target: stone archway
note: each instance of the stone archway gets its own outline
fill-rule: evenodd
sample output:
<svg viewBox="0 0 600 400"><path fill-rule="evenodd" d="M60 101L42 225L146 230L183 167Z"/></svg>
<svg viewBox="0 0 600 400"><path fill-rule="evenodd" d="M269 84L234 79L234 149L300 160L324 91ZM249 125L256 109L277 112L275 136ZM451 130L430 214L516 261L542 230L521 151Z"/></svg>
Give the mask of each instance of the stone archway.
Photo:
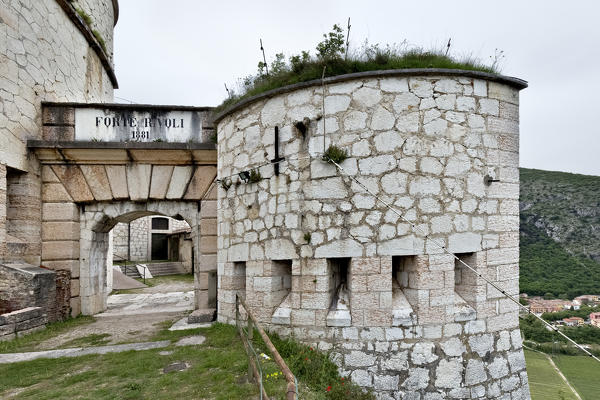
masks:
<svg viewBox="0 0 600 400"><path fill-rule="evenodd" d="M160 149L152 149L154 162L129 161L148 153L146 144L112 144L110 149L106 143L76 143L70 153L66 153L67 143L61 143L62 149L56 149L56 142L37 144L36 153L42 160L42 265L50 269L68 271L70 275L70 303L71 315L98 313L105 309L106 280L88 265L102 265L106 261L105 253L110 229L118 222L153 214L184 218L194 230L194 234L195 308L207 310L207 316L216 307L217 235L216 213L215 150L201 149L195 150L189 145L159 143ZM124 150L131 156L123 160L114 160ZM93 151L94 163L84 157ZM70 160L64 160L64 154L69 154Z"/></svg>
<svg viewBox="0 0 600 400"><path fill-rule="evenodd" d="M190 226L193 245L194 260L200 260L201 216L197 203L193 202L162 200L164 201L151 201L143 203L128 201L99 203L82 207L80 214L80 265L80 284L81 312L85 315L91 315L105 310L107 297L109 293L107 261L110 257L109 248L109 233L118 222L130 222L141 217L152 215L161 215L185 220ZM195 268L195 284L196 308L216 308L216 274L202 271L201 268Z"/></svg>

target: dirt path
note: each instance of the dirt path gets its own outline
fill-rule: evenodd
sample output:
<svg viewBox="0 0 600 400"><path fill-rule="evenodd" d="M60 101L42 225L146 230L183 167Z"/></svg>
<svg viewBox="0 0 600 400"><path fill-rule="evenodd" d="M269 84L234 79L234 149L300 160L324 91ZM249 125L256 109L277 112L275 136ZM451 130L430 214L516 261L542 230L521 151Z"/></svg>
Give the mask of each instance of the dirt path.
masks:
<svg viewBox="0 0 600 400"><path fill-rule="evenodd" d="M136 294L121 294L108 296L108 311L95 316L96 321L86 325L82 325L42 342L35 350L47 350L67 346L74 341L94 335L103 335L101 344L109 345L122 343L143 342L150 340L159 331L164 328L165 321L174 322L182 318L194 309L193 283L167 279L155 286L136 290ZM87 345L84 341L76 344L83 347Z"/></svg>

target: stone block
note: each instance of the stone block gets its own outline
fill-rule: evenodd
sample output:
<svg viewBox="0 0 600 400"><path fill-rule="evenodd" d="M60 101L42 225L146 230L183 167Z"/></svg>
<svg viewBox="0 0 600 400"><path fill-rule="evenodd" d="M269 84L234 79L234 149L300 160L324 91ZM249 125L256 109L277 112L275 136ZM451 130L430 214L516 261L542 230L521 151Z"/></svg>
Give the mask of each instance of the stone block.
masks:
<svg viewBox="0 0 600 400"><path fill-rule="evenodd" d="M201 220L200 227L200 231L201 235L217 235L217 219L215 218L205 218Z"/></svg>
<svg viewBox="0 0 600 400"><path fill-rule="evenodd" d="M352 318L350 312L347 310L332 310L328 312L326 319L326 325L332 327L348 327L352 325Z"/></svg>
<svg viewBox="0 0 600 400"><path fill-rule="evenodd" d="M42 223L42 241L69 240L78 241L80 237L80 226L79 222L67 221L46 221Z"/></svg>
<svg viewBox="0 0 600 400"><path fill-rule="evenodd" d="M42 182L45 183L60 183L60 181L56 175L54 173L49 165L43 165L42 168Z"/></svg>
<svg viewBox="0 0 600 400"><path fill-rule="evenodd" d="M43 266L49 269L54 270L60 270L69 271L72 278L79 278L79 260L65 260L53 261L43 260Z"/></svg>
<svg viewBox="0 0 600 400"><path fill-rule="evenodd" d="M42 139L50 141L71 141L75 140L75 130L74 126L42 126Z"/></svg>
<svg viewBox="0 0 600 400"><path fill-rule="evenodd" d="M352 278L356 275L370 275L375 274L379 275L381 271L381 261L379 257L356 257L351 259L350 264L350 274Z"/></svg>
<svg viewBox="0 0 600 400"><path fill-rule="evenodd" d="M151 180L149 197L153 199L164 199L167 193L174 167L172 166L155 165L152 169L152 176Z"/></svg>
<svg viewBox="0 0 600 400"><path fill-rule="evenodd" d="M206 253L209 254L213 254L217 252L217 236L202 236L200 239L200 252L204 254Z"/></svg>
<svg viewBox="0 0 600 400"><path fill-rule="evenodd" d="M73 202L73 198L69 194L61 183L46 183L42 185L42 200L45 202Z"/></svg>
<svg viewBox="0 0 600 400"><path fill-rule="evenodd" d="M200 218L203 219L207 218L208 219L217 217L217 201L212 200L204 199L201 204Z"/></svg>
<svg viewBox="0 0 600 400"><path fill-rule="evenodd" d="M183 198L187 200L200 200L205 194L207 190L217 176L217 172L216 167L210 166L201 166L197 167L189 183L185 194Z"/></svg>
<svg viewBox="0 0 600 400"><path fill-rule="evenodd" d="M81 314L81 297L75 297L70 299L71 317L75 317Z"/></svg>
<svg viewBox="0 0 600 400"><path fill-rule="evenodd" d="M112 196L115 200L125 199L129 198L128 186L127 179L127 175L125 166L119 165L106 165L105 167L106 173L109 178L109 183Z"/></svg>
<svg viewBox="0 0 600 400"><path fill-rule="evenodd" d="M78 297L80 293L80 283L79 279L71 279L70 282L70 289L71 297Z"/></svg>
<svg viewBox="0 0 600 400"><path fill-rule="evenodd" d="M32 329L46 324L47 320L46 316L43 316L39 317L25 320L21 322L16 323L15 326L15 330L17 334L21 331L27 331Z"/></svg>
<svg viewBox="0 0 600 400"><path fill-rule="evenodd" d="M315 310L311 310L293 309L291 315L292 325L297 326L315 326L316 317Z"/></svg>
<svg viewBox="0 0 600 400"><path fill-rule="evenodd" d="M71 107L44 106L42 109L42 123L45 125L62 125L75 126L75 114L74 109L75 108Z"/></svg>
<svg viewBox="0 0 600 400"><path fill-rule="evenodd" d="M78 165L53 165L52 168L57 177L59 178L74 202L90 202L94 200L94 197L87 184L84 176Z"/></svg>
<svg viewBox="0 0 600 400"><path fill-rule="evenodd" d="M79 258L79 249L80 251L79 241L68 241L47 241L42 242L42 260L70 260Z"/></svg>
<svg viewBox="0 0 600 400"><path fill-rule="evenodd" d="M74 203L69 202L67 203L42 203L42 221L79 221L79 207Z"/></svg>
<svg viewBox="0 0 600 400"><path fill-rule="evenodd" d="M193 172L193 168L189 166L175 166L173 170L166 196L167 199L179 199L183 197L186 188Z"/></svg>
<svg viewBox="0 0 600 400"><path fill-rule="evenodd" d="M112 200L113 198L109 182L105 168L101 165L80 165L80 168L94 197L98 201L105 201Z"/></svg>
<svg viewBox="0 0 600 400"><path fill-rule="evenodd" d="M135 183L128 186L129 196L132 201L142 201L148 199L152 166L148 164L139 164L135 163L127 165L126 170L127 178L127 182Z"/></svg>
<svg viewBox="0 0 600 400"><path fill-rule="evenodd" d="M208 308L210 309L198 309L192 312L188 317L188 323L192 324L199 323L211 322L215 320L216 309Z"/></svg>
<svg viewBox="0 0 600 400"><path fill-rule="evenodd" d="M492 99L496 99L517 105L519 104L519 91L505 84L493 82L488 82L488 97Z"/></svg>
<svg viewBox="0 0 600 400"><path fill-rule="evenodd" d="M203 272L214 271L218 270L217 269L217 255L215 254L202 254L200 257L198 265L199 270Z"/></svg>

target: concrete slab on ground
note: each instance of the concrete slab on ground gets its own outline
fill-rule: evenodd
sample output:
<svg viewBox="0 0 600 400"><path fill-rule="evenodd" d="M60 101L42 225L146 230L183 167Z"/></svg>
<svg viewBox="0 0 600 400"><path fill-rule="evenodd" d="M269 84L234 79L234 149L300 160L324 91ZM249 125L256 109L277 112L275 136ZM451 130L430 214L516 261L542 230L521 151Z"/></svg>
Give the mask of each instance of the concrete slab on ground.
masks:
<svg viewBox="0 0 600 400"><path fill-rule="evenodd" d="M194 310L194 291L186 292L152 293L112 295L108 297L108 307L107 311L96 315L96 318L115 316L167 313L181 312L185 311Z"/></svg>
<svg viewBox="0 0 600 400"><path fill-rule="evenodd" d="M132 278L127 276L121 272L116 269L113 269L113 290L120 290L133 289L144 288L148 286Z"/></svg>
<svg viewBox="0 0 600 400"><path fill-rule="evenodd" d="M188 317L185 317L178 321L174 324L167 330L171 331L184 330L190 329L205 328L209 328L213 324L212 322L206 323L189 323L188 321Z"/></svg>
<svg viewBox="0 0 600 400"><path fill-rule="evenodd" d="M102 354L115 353L134 350L136 351L163 348L169 346L172 342L166 341L135 343L83 348L72 348L34 352L20 353L0 354L0 364L14 363L16 362L29 361L41 358L50 358L52 359L64 357L76 357L93 354Z"/></svg>

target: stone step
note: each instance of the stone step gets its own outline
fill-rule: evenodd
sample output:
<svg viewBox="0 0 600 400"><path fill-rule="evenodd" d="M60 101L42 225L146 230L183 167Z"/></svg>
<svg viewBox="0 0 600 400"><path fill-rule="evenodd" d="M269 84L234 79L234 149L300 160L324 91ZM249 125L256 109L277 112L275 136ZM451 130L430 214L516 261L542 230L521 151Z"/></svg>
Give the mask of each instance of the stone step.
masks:
<svg viewBox="0 0 600 400"><path fill-rule="evenodd" d="M146 264L153 276L159 276L180 274L185 273L182 262L166 262L164 263L154 263Z"/></svg>

